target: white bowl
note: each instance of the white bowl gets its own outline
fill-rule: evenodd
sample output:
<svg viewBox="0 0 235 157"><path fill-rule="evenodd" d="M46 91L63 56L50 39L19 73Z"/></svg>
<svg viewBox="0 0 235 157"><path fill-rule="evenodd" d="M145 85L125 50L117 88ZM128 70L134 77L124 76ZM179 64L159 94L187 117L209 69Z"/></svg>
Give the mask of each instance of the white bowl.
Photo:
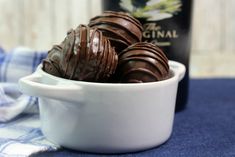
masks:
<svg viewBox="0 0 235 157"><path fill-rule="evenodd" d="M170 137L172 130L178 82L184 77L186 67L182 64L174 61L169 61L170 68L173 73L171 78L159 82L126 84L96 83L69 80L53 76L43 71L40 64L35 73L20 79L19 83L21 91L29 95L35 96L39 97L39 105L42 131L47 138L53 142L62 146L73 149L82 151L100 153L123 153L143 150L157 146L165 142Z"/></svg>

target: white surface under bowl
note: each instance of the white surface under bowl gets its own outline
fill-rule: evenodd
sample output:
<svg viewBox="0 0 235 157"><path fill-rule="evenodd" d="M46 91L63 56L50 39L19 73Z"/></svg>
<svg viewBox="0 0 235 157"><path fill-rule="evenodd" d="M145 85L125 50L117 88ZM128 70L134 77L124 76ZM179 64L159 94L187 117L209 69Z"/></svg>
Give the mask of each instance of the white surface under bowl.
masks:
<svg viewBox="0 0 235 157"><path fill-rule="evenodd" d="M55 143L68 148L89 152L102 153L123 153L143 150L157 146L165 142L170 137L172 130L178 82L182 79L185 73L185 67L180 63L173 61L169 61L170 68L173 73L172 77L166 80L150 83L128 84L95 83L79 81L73 81L53 76L43 71L40 64L35 73L20 79L19 83L21 91L29 95L35 96L39 97L39 101L41 124L42 131L48 139Z"/></svg>

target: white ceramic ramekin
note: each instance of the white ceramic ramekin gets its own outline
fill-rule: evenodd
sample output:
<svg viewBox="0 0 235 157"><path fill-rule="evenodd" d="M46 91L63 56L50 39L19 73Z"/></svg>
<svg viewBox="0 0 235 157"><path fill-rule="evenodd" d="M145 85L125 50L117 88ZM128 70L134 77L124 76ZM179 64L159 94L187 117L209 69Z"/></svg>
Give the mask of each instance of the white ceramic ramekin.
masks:
<svg viewBox="0 0 235 157"><path fill-rule="evenodd" d="M68 148L89 152L102 153L120 153L138 151L154 147L164 143L170 137L172 130L176 97L177 91L178 83L184 76L186 67L182 64L174 61L169 61L170 68L173 74L171 78L162 81L149 83L129 84L94 83L88 82L67 80L53 76L43 71L39 65L36 72L19 80L19 84L21 91L29 95L35 96L39 97L39 101L41 124L42 131L48 139L55 143Z"/></svg>

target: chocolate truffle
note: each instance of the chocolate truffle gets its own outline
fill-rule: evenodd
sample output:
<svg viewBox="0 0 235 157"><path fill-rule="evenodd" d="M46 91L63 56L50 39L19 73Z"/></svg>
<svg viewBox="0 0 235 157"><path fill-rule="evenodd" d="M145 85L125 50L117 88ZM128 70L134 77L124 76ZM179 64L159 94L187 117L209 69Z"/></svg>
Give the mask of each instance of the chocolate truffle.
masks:
<svg viewBox="0 0 235 157"><path fill-rule="evenodd" d="M105 11L104 13L91 19L90 20L89 26L93 28L97 28L102 31L105 36L110 40L112 46L115 47L116 52L118 53L129 46L130 45L137 42L140 42L142 38L142 33L143 29L141 23L136 19L129 14L128 13L120 12L109 11Z"/></svg>
<svg viewBox="0 0 235 157"><path fill-rule="evenodd" d="M102 32L95 28L91 29L85 25L79 25L75 30L71 29L67 34L67 36L61 44L55 46L48 52L48 56L43 62L43 70L53 75L64 78L69 79L75 80L97 82L101 82L105 80L111 76L115 71L118 61L118 57L115 51L111 46L109 40L104 36L103 36Z"/></svg>
<svg viewBox="0 0 235 157"><path fill-rule="evenodd" d="M119 61L117 71L117 77L119 78L119 82L126 83L136 83L151 82L163 80L168 78L169 76L169 69L168 60L167 58L161 49L152 43L140 42L130 46L124 50L119 54Z"/></svg>

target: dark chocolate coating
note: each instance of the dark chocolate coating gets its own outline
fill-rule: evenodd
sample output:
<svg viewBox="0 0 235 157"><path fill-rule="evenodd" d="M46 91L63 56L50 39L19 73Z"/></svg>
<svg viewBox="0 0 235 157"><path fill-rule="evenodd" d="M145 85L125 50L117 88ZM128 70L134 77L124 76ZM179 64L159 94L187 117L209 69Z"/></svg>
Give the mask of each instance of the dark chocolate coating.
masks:
<svg viewBox="0 0 235 157"><path fill-rule="evenodd" d="M48 52L48 56L43 62L43 70L53 75L64 78L68 79L84 81L96 82L100 82L104 81L112 75L115 71L118 61L118 57L115 51L111 46L109 40L104 36L103 36L102 32L97 29L91 29L87 26L83 25L79 25L75 30L71 29L67 34L67 36L61 44L55 46Z"/></svg>
<svg viewBox="0 0 235 157"><path fill-rule="evenodd" d="M119 60L118 64L117 73L118 82L127 83L136 83L151 82L163 80L168 78L169 76L169 69L168 60L167 58L161 49L152 43L140 42L130 46L124 50L119 54Z"/></svg>
<svg viewBox="0 0 235 157"><path fill-rule="evenodd" d="M109 11L105 11L104 13L91 19L90 20L89 26L93 28L97 28L102 31L105 36L110 40L112 46L115 47L116 52L118 53L129 46L130 45L141 41L142 37L142 33L143 29L141 23L136 19L129 14L128 13L120 12Z"/></svg>

